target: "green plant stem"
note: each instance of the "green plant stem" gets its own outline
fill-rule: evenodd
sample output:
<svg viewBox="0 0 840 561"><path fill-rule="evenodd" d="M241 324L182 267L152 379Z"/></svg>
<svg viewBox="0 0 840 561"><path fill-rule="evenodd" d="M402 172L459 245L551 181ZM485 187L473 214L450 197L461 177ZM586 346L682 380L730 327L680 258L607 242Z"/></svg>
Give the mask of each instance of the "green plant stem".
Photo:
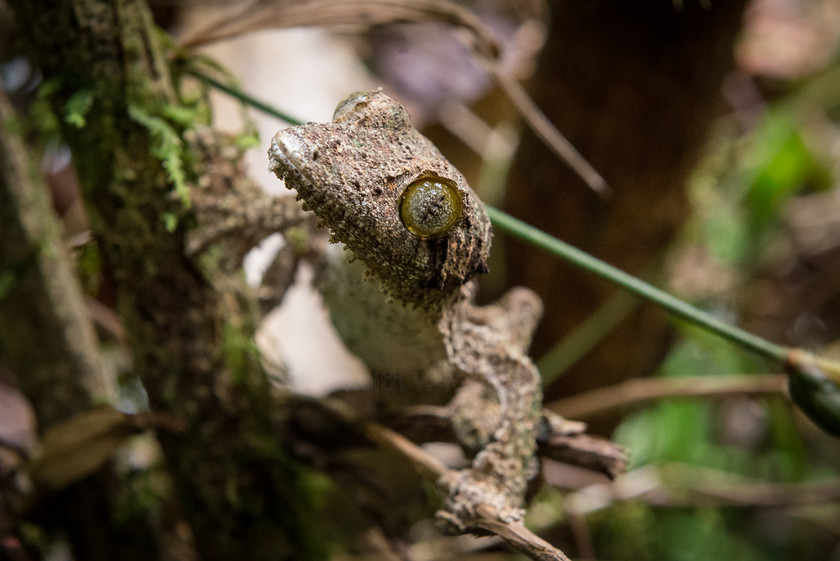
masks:
<svg viewBox="0 0 840 561"><path fill-rule="evenodd" d="M186 73L231 96L261 111L284 121L292 125L300 125L305 122L279 110L274 107L255 98L235 88L225 84L213 78L195 70L188 70Z"/></svg>
<svg viewBox="0 0 840 561"><path fill-rule="evenodd" d="M653 286L600 260L509 215L498 209L487 206L488 215L495 226L515 236L573 264L614 283L628 291L664 309L668 312L692 324L699 326L728 340L736 343L760 355L784 363L787 359L790 349L773 343L720 320Z"/></svg>

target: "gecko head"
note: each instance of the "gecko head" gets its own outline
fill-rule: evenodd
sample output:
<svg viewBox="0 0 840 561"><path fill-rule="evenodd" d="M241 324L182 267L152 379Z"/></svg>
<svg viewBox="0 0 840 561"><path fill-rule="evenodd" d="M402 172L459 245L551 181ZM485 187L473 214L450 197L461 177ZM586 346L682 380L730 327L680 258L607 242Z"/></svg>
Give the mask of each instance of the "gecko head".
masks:
<svg viewBox="0 0 840 561"><path fill-rule="evenodd" d="M311 210L331 229L334 241L341 241L366 264L370 274L379 279L387 293L407 303L429 306L446 299L477 273L486 272L491 236L490 223L482 204L458 170L443 157L433 144L413 128L404 107L379 91L353 93L338 105L331 124L310 123L282 130L275 135L269 153L272 171L284 179L288 188L296 190L306 209Z"/></svg>

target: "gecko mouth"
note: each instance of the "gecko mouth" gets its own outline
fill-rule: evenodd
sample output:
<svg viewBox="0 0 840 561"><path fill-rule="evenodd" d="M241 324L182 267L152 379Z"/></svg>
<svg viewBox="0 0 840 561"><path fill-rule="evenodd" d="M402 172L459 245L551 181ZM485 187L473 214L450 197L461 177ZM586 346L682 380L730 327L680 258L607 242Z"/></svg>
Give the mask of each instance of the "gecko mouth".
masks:
<svg viewBox="0 0 840 561"><path fill-rule="evenodd" d="M275 135L272 141L271 148L271 171L277 175L283 177L289 189L294 188L288 183L294 183L285 180L291 179L302 182L309 186L313 185L311 181L304 172L306 157L301 153L302 149L301 143L296 140L293 136L282 134L286 131L281 131Z"/></svg>

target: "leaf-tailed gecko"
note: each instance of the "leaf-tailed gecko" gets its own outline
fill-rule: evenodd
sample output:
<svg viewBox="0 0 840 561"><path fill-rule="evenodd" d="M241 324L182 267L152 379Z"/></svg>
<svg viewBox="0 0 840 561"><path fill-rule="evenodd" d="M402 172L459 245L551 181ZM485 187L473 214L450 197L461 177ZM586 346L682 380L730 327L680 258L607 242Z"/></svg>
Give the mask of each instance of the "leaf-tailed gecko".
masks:
<svg viewBox="0 0 840 561"><path fill-rule="evenodd" d="M412 127L406 108L379 91L353 93L338 105L331 123L298 125L276 133L269 151L270 168L330 230L333 241L342 242L352 254L351 260L342 255L330 259L320 285L333 322L346 345L375 372L412 373L444 368L465 380L450 405L455 432L461 443L475 454L470 468L451 472L440 483L447 493L446 510L439 513L454 533L469 530L479 505L504 522L521 522L528 479L535 474L535 436L542 417L542 394L538 372L526 353L542 308L539 298L526 288L513 289L494 305L479 307L474 304L475 274L486 272L492 229L482 204L461 175L424 136Z"/></svg>

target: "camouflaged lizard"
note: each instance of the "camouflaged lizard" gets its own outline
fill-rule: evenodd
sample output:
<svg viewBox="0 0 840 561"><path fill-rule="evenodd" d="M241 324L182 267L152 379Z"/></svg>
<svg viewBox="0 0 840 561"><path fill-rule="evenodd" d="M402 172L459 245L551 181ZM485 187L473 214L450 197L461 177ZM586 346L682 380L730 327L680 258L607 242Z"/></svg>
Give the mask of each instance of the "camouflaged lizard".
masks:
<svg viewBox="0 0 840 561"><path fill-rule="evenodd" d="M439 484L447 492L446 510L440 514L454 532L469 530L479 505L503 522L520 522L528 479L535 474L535 434L542 419L540 374L525 353L542 310L539 298L526 288L513 289L494 305L479 307L474 304L475 274L486 272L492 232L483 205L458 171L440 153L432 143L412 127L406 109L380 91L352 93L336 109L332 123L295 126L276 133L269 151L271 169L303 202L304 208L315 213L331 231L332 241L343 243L353 256L331 255L319 283L333 322L348 348L362 359L373 372L404 373L445 370L465 380L450 406L456 436L474 455L470 468L449 472Z"/></svg>

